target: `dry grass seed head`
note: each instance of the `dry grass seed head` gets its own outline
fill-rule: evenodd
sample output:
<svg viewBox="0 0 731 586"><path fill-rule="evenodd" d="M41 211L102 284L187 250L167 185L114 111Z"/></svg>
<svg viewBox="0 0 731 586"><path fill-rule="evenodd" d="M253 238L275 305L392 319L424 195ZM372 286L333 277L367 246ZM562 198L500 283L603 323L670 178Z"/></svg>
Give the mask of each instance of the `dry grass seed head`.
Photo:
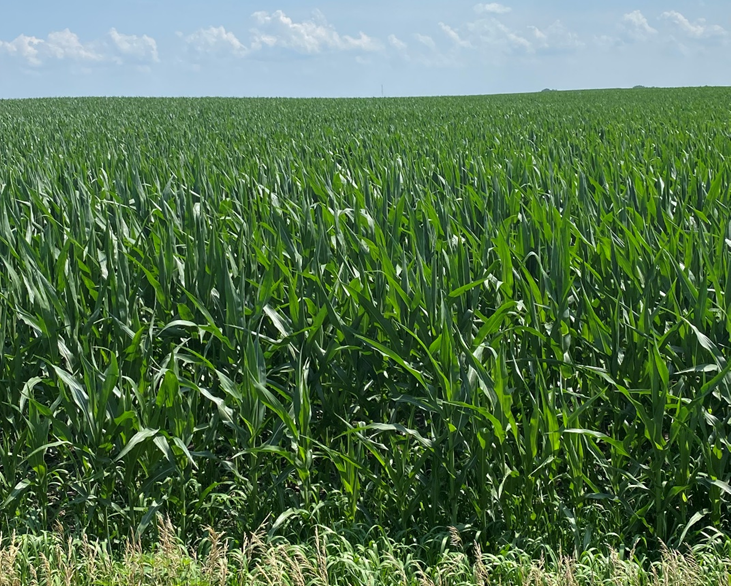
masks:
<svg viewBox="0 0 731 586"><path fill-rule="evenodd" d="M266 551L266 531L264 527L265 522L261 524L257 530L244 538L240 552L243 562L247 568L257 554L261 554Z"/></svg>
<svg viewBox="0 0 731 586"><path fill-rule="evenodd" d="M282 552L282 546L278 545L265 549L262 559L257 565L253 577L253 582L256 583L257 578L264 582L270 586L277 586L286 584L286 568L287 564L282 561L286 556L286 552Z"/></svg>
<svg viewBox="0 0 731 586"><path fill-rule="evenodd" d="M93 544L89 541L88 536L84 532L81 542L82 557L84 568L84 572L89 582L93 584L97 582L99 559L99 545L98 541Z"/></svg>
<svg viewBox="0 0 731 586"><path fill-rule="evenodd" d="M65 586L71 586L74 580L75 568L75 549L73 545L73 541L71 537L64 541L64 528L57 522L52 539L51 554L50 560L44 553L40 554L41 560L41 564L43 568L46 582L49 584L55 583L54 576L59 576L62 584Z"/></svg>
<svg viewBox="0 0 731 586"><path fill-rule="evenodd" d="M523 578L523 586L541 586L545 584L546 576L544 560L542 555L541 558L536 562L532 563L527 575Z"/></svg>
<svg viewBox="0 0 731 586"><path fill-rule="evenodd" d="M18 546L15 533L13 533L8 545L4 547L4 541L0 533L0 586L20 586L20 579L17 565L20 549Z"/></svg>
<svg viewBox="0 0 731 586"><path fill-rule="evenodd" d="M391 569L393 574L398 576L399 582L402 586L408 586L408 578L405 569L404 564L399 561L391 551L387 551L384 555L382 560L383 564Z"/></svg>
<svg viewBox="0 0 731 586"><path fill-rule="evenodd" d="M315 530L315 538L317 558L317 567L320 580L323 586L328 586L329 582L327 559L327 545L323 536L321 543L318 527Z"/></svg>
<svg viewBox="0 0 731 586"><path fill-rule="evenodd" d="M462 539L460 534L457 528L453 526L449 526L450 542L453 547L461 549L463 545Z"/></svg>
<svg viewBox="0 0 731 586"><path fill-rule="evenodd" d="M474 578L477 586L486 586L490 584L489 573L484 563L481 547L479 543L475 540L474 545L475 558L474 573Z"/></svg>
<svg viewBox="0 0 731 586"><path fill-rule="evenodd" d="M285 562L288 566L289 570L289 576L292 586L306 586L307 582L303 570L311 569L313 575L316 576L315 569L312 565L300 551L294 550L291 554L285 551L283 555Z"/></svg>
<svg viewBox="0 0 731 586"><path fill-rule="evenodd" d="M180 557L180 549L175 531L169 516L158 516L157 520L158 532L158 545L164 557L172 560Z"/></svg>
<svg viewBox="0 0 731 586"><path fill-rule="evenodd" d="M123 566L125 570L127 584L134 586L140 584L144 575L143 558L141 545L139 540L133 533L125 544L125 550L123 560Z"/></svg>
<svg viewBox="0 0 731 586"><path fill-rule="evenodd" d="M211 584L225 584L228 576L228 544L224 538L224 533L219 533L209 526L207 530L210 539L211 547L202 569L203 576L209 580Z"/></svg>
<svg viewBox="0 0 731 586"><path fill-rule="evenodd" d="M30 581L31 586L35 586L39 584L38 578L38 574L36 568L34 564L30 564L29 569L30 576L31 578L31 583Z"/></svg>
<svg viewBox="0 0 731 586"><path fill-rule="evenodd" d="M464 553L460 552L448 553L441 557L441 559L435 568L435 578L437 586L450 585L463 579L465 573L470 573L466 571L470 566L469 558Z"/></svg>
<svg viewBox="0 0 731 586"><path fill-rule="evenodd" d="M52 565L49 559L42 551L39 556L41 561L41 566L43 570L43 577L46 584L53 584L53 574Z"/></svg>
<svg viewBox="0 0 731 586"><path fill-rule="evenodd" d="M419 581L419 586L436 586L434 582L428 574L424 570L421 565L417 563L416 575Z"/></svg>
<svg viewBox="0 0 731 586"><path fill-rule="evenodd" d="M562 586L579 586L579 583L576 577L576 559L566 556L564 556L560 559L559 564L558 579L562 579Z"/></svg>
<svg viewBox="0 0 731 586"><path fill-rule="evenodd" d="M622 560L616 550L610 548L609 555L609 569L615 584L631 586L641 583L640 576L641 574L639 565L632 562L635 554L634 547L630 552L627 560Z"/></svg>
<svg viewBox="0 0 731 586"><path fill-rule="evenodd" d="M663 586L677 585L682 586L705 586L705 582L702 570L692 551L685 555L677 551L671 551L662 543L661 577Z"/></svg>

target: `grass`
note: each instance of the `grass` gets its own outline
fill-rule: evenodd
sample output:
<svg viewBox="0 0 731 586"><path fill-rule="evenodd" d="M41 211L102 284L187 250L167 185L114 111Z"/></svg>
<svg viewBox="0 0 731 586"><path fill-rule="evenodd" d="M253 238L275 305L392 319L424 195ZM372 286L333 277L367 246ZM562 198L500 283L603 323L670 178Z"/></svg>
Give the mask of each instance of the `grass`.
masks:
<svg viewBox="0 0 731 586"><path fill-rule="evenodd" d="M555 93L527 96L352 101L75 99L0 102L0 519L3 534L41 533L60 523L68 535L88 535L122 549L128 537L153 544L156 515L169 515L181 540L194 542L212 525L231 537L234 549L269 516L272 534L306 542L317 526L377 526L396 540L421 539L436 527L456 526L467 544L475 541L492 554L508 546L539 554L544 543L577 554L598 547L651 552L723 537L729 525L730 363L731 202L729 88Z"/></svg>
<svg viewBox="0 0 731 586"><path fill-rule="evenodd" d="M32 537L4 539L0 551L0 586L40 585L79 586L165 586L170 585L219 586L306 586L368 585L419 586L486 586L491 583L507 586L725 586L731 583L731 563L728 547L698 548L682 553L665 549L659 559L653 562L633 556L625 560L612 550L606 556L589 550L578 557L554 554L537 560L518 550L503 551L500 555L485 555L477 544L466 547L455 529L432 556L432 563L424 563L418 556L419 546L399 544L382 537L359 542L324 528L308 543L292 543L280 538L270 540L261 532L247 537L240 548L229 551L225 537L212 530L195 551L190 551L179 541L169 520L158 518L158 540L147 552L131 540L121 554L115 555L97 542L68 538L61 532Z"/></svg>

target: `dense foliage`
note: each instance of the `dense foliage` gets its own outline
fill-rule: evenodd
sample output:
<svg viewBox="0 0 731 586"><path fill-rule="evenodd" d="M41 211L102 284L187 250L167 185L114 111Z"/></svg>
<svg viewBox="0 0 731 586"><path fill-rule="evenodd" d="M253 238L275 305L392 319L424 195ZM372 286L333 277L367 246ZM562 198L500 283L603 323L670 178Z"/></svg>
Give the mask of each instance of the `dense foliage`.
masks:
<svg viewBox="0 0 731 586"><path fill-rule="evenodd" d="M696 586L728 586L731 581L730 543L696 546L682 553L665 549L654 562L640 555L626 560L616 552L585 551L581 555L567 556L549 550L539 559L515 549L496 555L482 552L479 545L464 544L456 531L428 551L418 545L395 542L376 532L369 535L348 531L339 534L323 526L309 539L291 542L279 536L269 539L262 534L249 535L238 549L228 549L225 537L212 530L194 550L179 540L170 522L160 519L157 525L158 539L144 550L134 541L115 551L109 545L83 537L74 539L60 533L14 536L0 540L0 586L401 586Z"/></svg>
<svg viewBox="0 0 731 586"><path fill-rule="evenodd" d="M210 524L239 537L269 517L280 527L305 522L378 524L392 536L416 536L438 526L456 525L469 540L526 545L537 539L581 549L590 544L679 544L729 527L729 504L731 237L731 89L641 90L459 98L339 101L82 99L0 102L0 531L50 528L55 524L114 540L154 526L155 512L167 512L185 537Z"/></svg>

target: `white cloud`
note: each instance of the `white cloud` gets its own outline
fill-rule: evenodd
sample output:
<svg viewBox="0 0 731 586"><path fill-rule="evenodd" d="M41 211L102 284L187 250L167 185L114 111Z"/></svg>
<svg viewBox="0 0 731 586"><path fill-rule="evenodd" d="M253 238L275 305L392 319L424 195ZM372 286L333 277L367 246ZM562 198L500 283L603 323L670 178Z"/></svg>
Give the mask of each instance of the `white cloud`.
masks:
<svg viewBox="0 0 731 586"><path fill-rule="evenodd" d="M432 38L432 37L418 33L415 33L414 36L415 39L422 44L431 49L436 49L436 44Z"/></svg>
<svg viewBox="0 0 731 586"><path fill-rule="evenodd" d="M100 61L104 60L104 55L95 48L91 43L85 44L81 42L77 34L73 33L68 28L61 31L49 33L46 42L41 46L44 52L56 59L67 59L77 61Z"/></svg>
<svg viewBox="0 0 731 586"><path fill-rule="evenodd" d="M321 13L316 13L314 19L300 22L296 22L282 11L278 10L272 13L262 11L256 12L252 15L258 27L252 30L253 37L251 43L252 49L258 50L270 47L280 47L306 54L316 54L326 50L347 50L376 51L382 48L380 42L362 32L356 37L341 35L327 22Z"/></svg>
<svg viewBox="0 0 731 586"><path fill-rule="evenodd" d="M405 49L399 53L399 57L408 62L414 62L426 67L449 68L459 67L464 64L457 54L459 47L454 47L443 51L433 37L419 33L413 33L412 37L416 42L408 46L408 50Z"/></svg>
<svg viewBox="0 0 731 586"><path fill-rule="evenodd" d="M119 64L126 58L132 59L140 62L159 62L158 50L156 40L146 35L141 36L123 34L118 32L116 28L112 28L108 33L113 50L120 55L115 59Z"/></svg>
<svg viewBox="0 0 731 586"><path fill-rule="evenodd" d="M489 13L492 14L505 14L511 12L511 8L501 4L497 3L485 3L481 4L474 5L474 10L479 14Z"/></svg>
<svg viewBox="0 0 731 586"><path fill-rule="evenodd" d="M285 49L304 54L316 54L330 50L357 50L367 52L382 50L381 42L361 32L357 37L339 34L326 20L320 12L315 13L314 19L301 22L294 21L280 10L271 13L262 11L251 14L256 26L251 31L251 39L245 44L233 32L226 30L223 26L201 29L185 37L184 40L189 50L199 57L205 55L227 55L237 57L247 57L258 51L276 48ZM396 42L388 41L395 47L400 41L392 35Z"/></svg>
<svg viewBox="0 0 731 586"><path fill-rule="evenodd" d="M534 48L531 42L521 35L511 29L495 18L488 18L479 20L468 24L467 27L472 44L478 46L482 46L491 50L505 53L520 52L532 52Z"/></svg>
<svg viewBox="0 0 731 586"><path fill-rule="evenodd" d="M89 42L82 42L77 34L67 29L49 33L45 39L21 35L11 41L0 41L0 52L20 59L30 66L38 67L53 61L62 61L83 65L110 63L123 64L129 60L151 62L158 62L157 46L155 40L147 36L125 35L112 28L106 37Z"/></svg>
<svg viewBox="0 0 731 586"><path fill-rule="evenodd" d="M668 43L673 42L677 43L682 52L687 52L690 48L681 44L687 41L726 42L731 40L731 35L721 26L709 24L703 19L692 22L682 14L674 10L663 12L659 18L668 25L654 28L639 9L624 15L621 24L622 33L619 38L605 37L595 37L597 44L604 47L620 46L629 41L635 41L646 42L651 41Z"/></svg>
<svg viewBox="0 0 731 586"><path fill-rule="evenodd" d="M612 35L601 34L603 35L594 35L592 38L593 43L598 47L602 49L614 49L622 45L623 43L622 39Z"/></svg>
<svg viewBox="0 0 731 586"><path fill-rule="evenodd" d="M579 35L569 30L559 21L543 28L529 26L526 32L516 30L508 26L496 17L486 17L465 23L459 27L451 26L443 22L437 23L448 41L421 34L413 34L418 43L417 48L409 50L409 57L426 64L444 66L457 66L466 64L466 53L474 53L480 55L483 60L500 61L505 56L527 56L531 55L574 51L586 46Z"/></svg>
<svg viewBox="0 0 731 586"><path fill-rule="evenodd" d="M531 42L534 49L547 52L568 51L583 48L585 44L576 33L570 31L559 21L542 30L534 26L527 27L532 31L533 38Z"/></svg>
<svg viewBox="0 0 731 586"><path fill-rule="evenodd" d="M34 37L30 37L25 35L21 35L9 42L0 41L0 52L21 58L31 65L37 66L41 64L41 59L39 46L44 44L44 40Z"/></svg>
<svg viewBox="0 0 731 586"><path fill-rule="evenodd" d="M244 57L249 53L249 49L231 32L226 30L223 26L216 27L210 26L210 27L198 30L184 38L186 44L189 49L199 56L206 55L215 55L226 54L238 57Z"/></svg>
<svg viewBox="0 0 731 586"><path fill-rule="evenodd" d="M635 11L625 14L622 21L624 26L624 30L629 36L635 40L644 41L658 34L658 31L650 25L647 19L640 10L635 10Z"/></svg>
<svg viewBox="0 0 731 586"><path fill-rule="evenodd" d="M684 15L676 11L669 11L663 13L661 17L668 20L674 24L677 29L687 36L696 39L709 39L726 37L728 34L726 30L717 25L708 25L703 18L694 23L690 22Z"/></svg>
<svg viewBox="0 0 731 586"><path fill-rule="evenodd" d="M442 30L454 44L458 47L462 47L467 48L471 47L471 43L467 40L462 39L457 31L444 23L440 22L439 25Z"/></svg>
<svg viewBox="0 0 731 586"><path fill-rule="evenodd" d="M388 43L398 51L402 52L408 49L408 45L397 37L391 33L388 38Z"/></svg>

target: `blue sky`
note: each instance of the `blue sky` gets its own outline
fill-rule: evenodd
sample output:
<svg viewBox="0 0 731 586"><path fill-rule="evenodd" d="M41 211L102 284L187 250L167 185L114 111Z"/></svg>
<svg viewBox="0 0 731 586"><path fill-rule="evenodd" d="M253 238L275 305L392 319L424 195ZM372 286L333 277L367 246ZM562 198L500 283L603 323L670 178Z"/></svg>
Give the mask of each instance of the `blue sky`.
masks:
<svg viewBox="0 0 731 586"><path fill-rule="evenodd" d="M545 88L568 89L636 86L731 85L731 0L506 0L498 3L469 0L372 0L368 2L324 0L63 0L0 0L0 98L71 95L234 96L371 96L385 94L389 96L499 93L537 91Z"/></svg>

